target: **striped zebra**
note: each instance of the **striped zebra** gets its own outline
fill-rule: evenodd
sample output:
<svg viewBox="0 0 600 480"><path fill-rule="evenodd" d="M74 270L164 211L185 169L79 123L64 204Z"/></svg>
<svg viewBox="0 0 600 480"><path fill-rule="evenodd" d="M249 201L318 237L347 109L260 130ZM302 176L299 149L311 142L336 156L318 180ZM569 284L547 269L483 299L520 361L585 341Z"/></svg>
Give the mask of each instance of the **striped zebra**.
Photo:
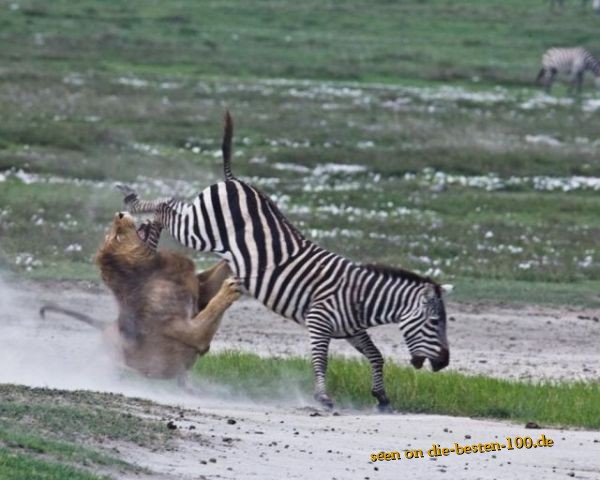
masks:
<svg viewBox="0 0 600 480"><path fill-rule="evenodd" d="M562 9L564 8L564 0L550 0L550 6L553 11L556 7ZM588 3L589 3L589 0L581 0L580 3L581 8L586 8Z"/></svg>
<svg viewBox="0 0 600 480"><path fill-rule="evenodd" d="M155 212L154 220L162 225L179 242L196 250L215 253L226 260L249 294L280 315L294 320L308 329L315 382L315 399L330 408L334 405L326 393L326 373L329 343L332 338L345 339L370 362L372 369L372 392L381 410L389 410L389 401L384 388L383 373L384 359L367 332L370 327L392 323L399 324L410 352L412 365L419 369L427 358L435 372L449 364L449 351L446 333L446 316L441 286L430 279L405 270L382 266L357 264L306 239L265 194L235 177L230 168L232 121L227 113L223 145L225 180L207 187L191 203L175 200L141 201L133 190L123 185L120 189L125 195L125 207L132 213Z"/></svg>
<svg viewBox="0 0 600 480"><path fill-rule="evenodd" d="M596 85L600 87L600 61L595 58L589 51L581 47L576 47L572 48L550 48L542 55L542 66L536 79L536 83L541 81L547 93L549 93L553 83L557 74L566 74L570 77L569 92L576 88L578 92L581 92L582 84L585 71L588 70L592 72L596 78Z"/></svg>

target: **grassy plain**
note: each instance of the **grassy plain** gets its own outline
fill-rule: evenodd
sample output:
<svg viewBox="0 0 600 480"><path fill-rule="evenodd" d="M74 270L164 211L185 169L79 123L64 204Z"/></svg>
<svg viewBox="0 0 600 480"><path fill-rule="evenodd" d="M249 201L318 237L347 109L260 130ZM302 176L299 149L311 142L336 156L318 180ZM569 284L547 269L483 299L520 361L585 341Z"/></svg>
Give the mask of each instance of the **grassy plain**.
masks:
<svg viewBox="0 0 600 480"><path fill-rule="evenodd" d="M164 423L150 418L147 413L153 410L153 403L137 399L125 400L118 395L79 391L73 392L35 388L3 384L0 388L0 479L41 479L45 480L119 478L122 474L133 475L147 473L145 469L125 460L119 449L130 445L147 449L165 448L177 434L167 429Z"/></svg>
<svg viewBox="0 0 600 480"><path fill-rule="evenodd" d="M235 172L270 193L309 237L358 261L387 262L430 273L442 281L456 283L460 300L478 300L599 305L597 243L600 233L599 210L598 101L590 86L579 100L565 97L563 86L556 86L557 97L544 97L532 83L542 50L554 44L594 46L598 20L574 5L555 13L542 2L495 1L319 2L106 2L76 1L2 3L0 19L0 112L0 252L5 266L37 278L98 279L90 259L120 199L112 186L119 181L133 182L144 193L189 196L221 177L219 151L222 112L229 106L237 120ZM195 255L202 266L213 257Z"/></svg>

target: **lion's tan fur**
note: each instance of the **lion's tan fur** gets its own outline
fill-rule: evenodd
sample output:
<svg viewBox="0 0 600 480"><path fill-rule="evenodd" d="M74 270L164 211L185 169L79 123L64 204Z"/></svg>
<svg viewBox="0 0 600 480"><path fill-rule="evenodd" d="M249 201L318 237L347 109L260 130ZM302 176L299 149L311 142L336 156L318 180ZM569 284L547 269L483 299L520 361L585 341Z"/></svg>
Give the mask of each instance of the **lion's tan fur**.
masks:
<svg viewBox="0 0 600 480"><path fill-rule="evenodd" d="M220 262L211 269L196 275L193 261L181 254L164 250L152 251L138 237L133 219L129 215L117 214L95 258L95 262L100 268L103 280L115 295L119 308L118 321L106 329L106 334L117 346L127 366L151 377L168 378L182 375L194 364L198 356L206 353L217 330L222 314L239 295L235 283L226 279L231 276L231 271L224 262Z"/></svg>

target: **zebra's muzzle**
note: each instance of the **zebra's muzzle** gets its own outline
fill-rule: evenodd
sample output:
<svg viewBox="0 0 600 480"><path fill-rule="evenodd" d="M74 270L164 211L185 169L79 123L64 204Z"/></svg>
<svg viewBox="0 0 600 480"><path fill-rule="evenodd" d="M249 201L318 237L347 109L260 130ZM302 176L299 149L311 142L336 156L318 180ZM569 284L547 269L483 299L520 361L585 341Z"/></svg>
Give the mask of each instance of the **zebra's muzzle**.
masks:
<svg viewBox="0 0 600 480"><path fill-rule="evenodd" d="M434 359L430 359L431 366L433 371L436 372L448 366L449 362L449 350L445 347L440 353L439 357Z"/></svg>

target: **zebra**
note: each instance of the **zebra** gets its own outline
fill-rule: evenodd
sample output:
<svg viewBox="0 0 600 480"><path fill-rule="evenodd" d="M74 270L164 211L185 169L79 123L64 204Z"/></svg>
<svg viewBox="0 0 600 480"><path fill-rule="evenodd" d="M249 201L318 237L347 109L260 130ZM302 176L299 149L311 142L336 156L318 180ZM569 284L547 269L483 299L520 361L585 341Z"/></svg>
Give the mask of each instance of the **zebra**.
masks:
<svg viewBox="0 0 600 480"><path fill-rule="evenodd" d="M179 242L196 250L215 253L225 259L248 293L275 312L304 326L308 330L314 379L314 398L328 409L334 406L326 391L326 374L330 339L345 339L370 362L372 373L372 393L382 411L391 411L383 380L384 358L367 332L370 327L393 323L399 324L411 355L411 364L418 370L428 358L434 372L449 365L449 350L446 332L446 312L442 296L443 287L431 279L403 269L371 264L359 264L319 246L305 237L264 193L235 177L231 171L231 140L233 128L232 119L227 111L223 147L225 180L209 186L190 203L173 199L142 201L130 187L120 186L126 209L133 213L154 212L154 221L162 225Z"/></svg>
<svg viewBox="0 0 600 480"><path fill-rule="evenodd" d="M589 51L582 47L576 47L572 48L550 48L542 55L542 66L536 78L536 82L542 81L544 88L548 94L558 73L566 74L570 76L569 93L574 88L581 92L584 73L588 69L596 76L596 85L600 88L600 61L595 58Z"/></svg>
<svg viewBox="0 0 600 480"><path fill-rule="evenodd" d="M559 7L561 9L565 8L564 7L564 0L550 0L550 6L553 11L555 7ZM588 3L589 3L589 0L581 0L580 4L581 8L586 8Z"/></svg>

